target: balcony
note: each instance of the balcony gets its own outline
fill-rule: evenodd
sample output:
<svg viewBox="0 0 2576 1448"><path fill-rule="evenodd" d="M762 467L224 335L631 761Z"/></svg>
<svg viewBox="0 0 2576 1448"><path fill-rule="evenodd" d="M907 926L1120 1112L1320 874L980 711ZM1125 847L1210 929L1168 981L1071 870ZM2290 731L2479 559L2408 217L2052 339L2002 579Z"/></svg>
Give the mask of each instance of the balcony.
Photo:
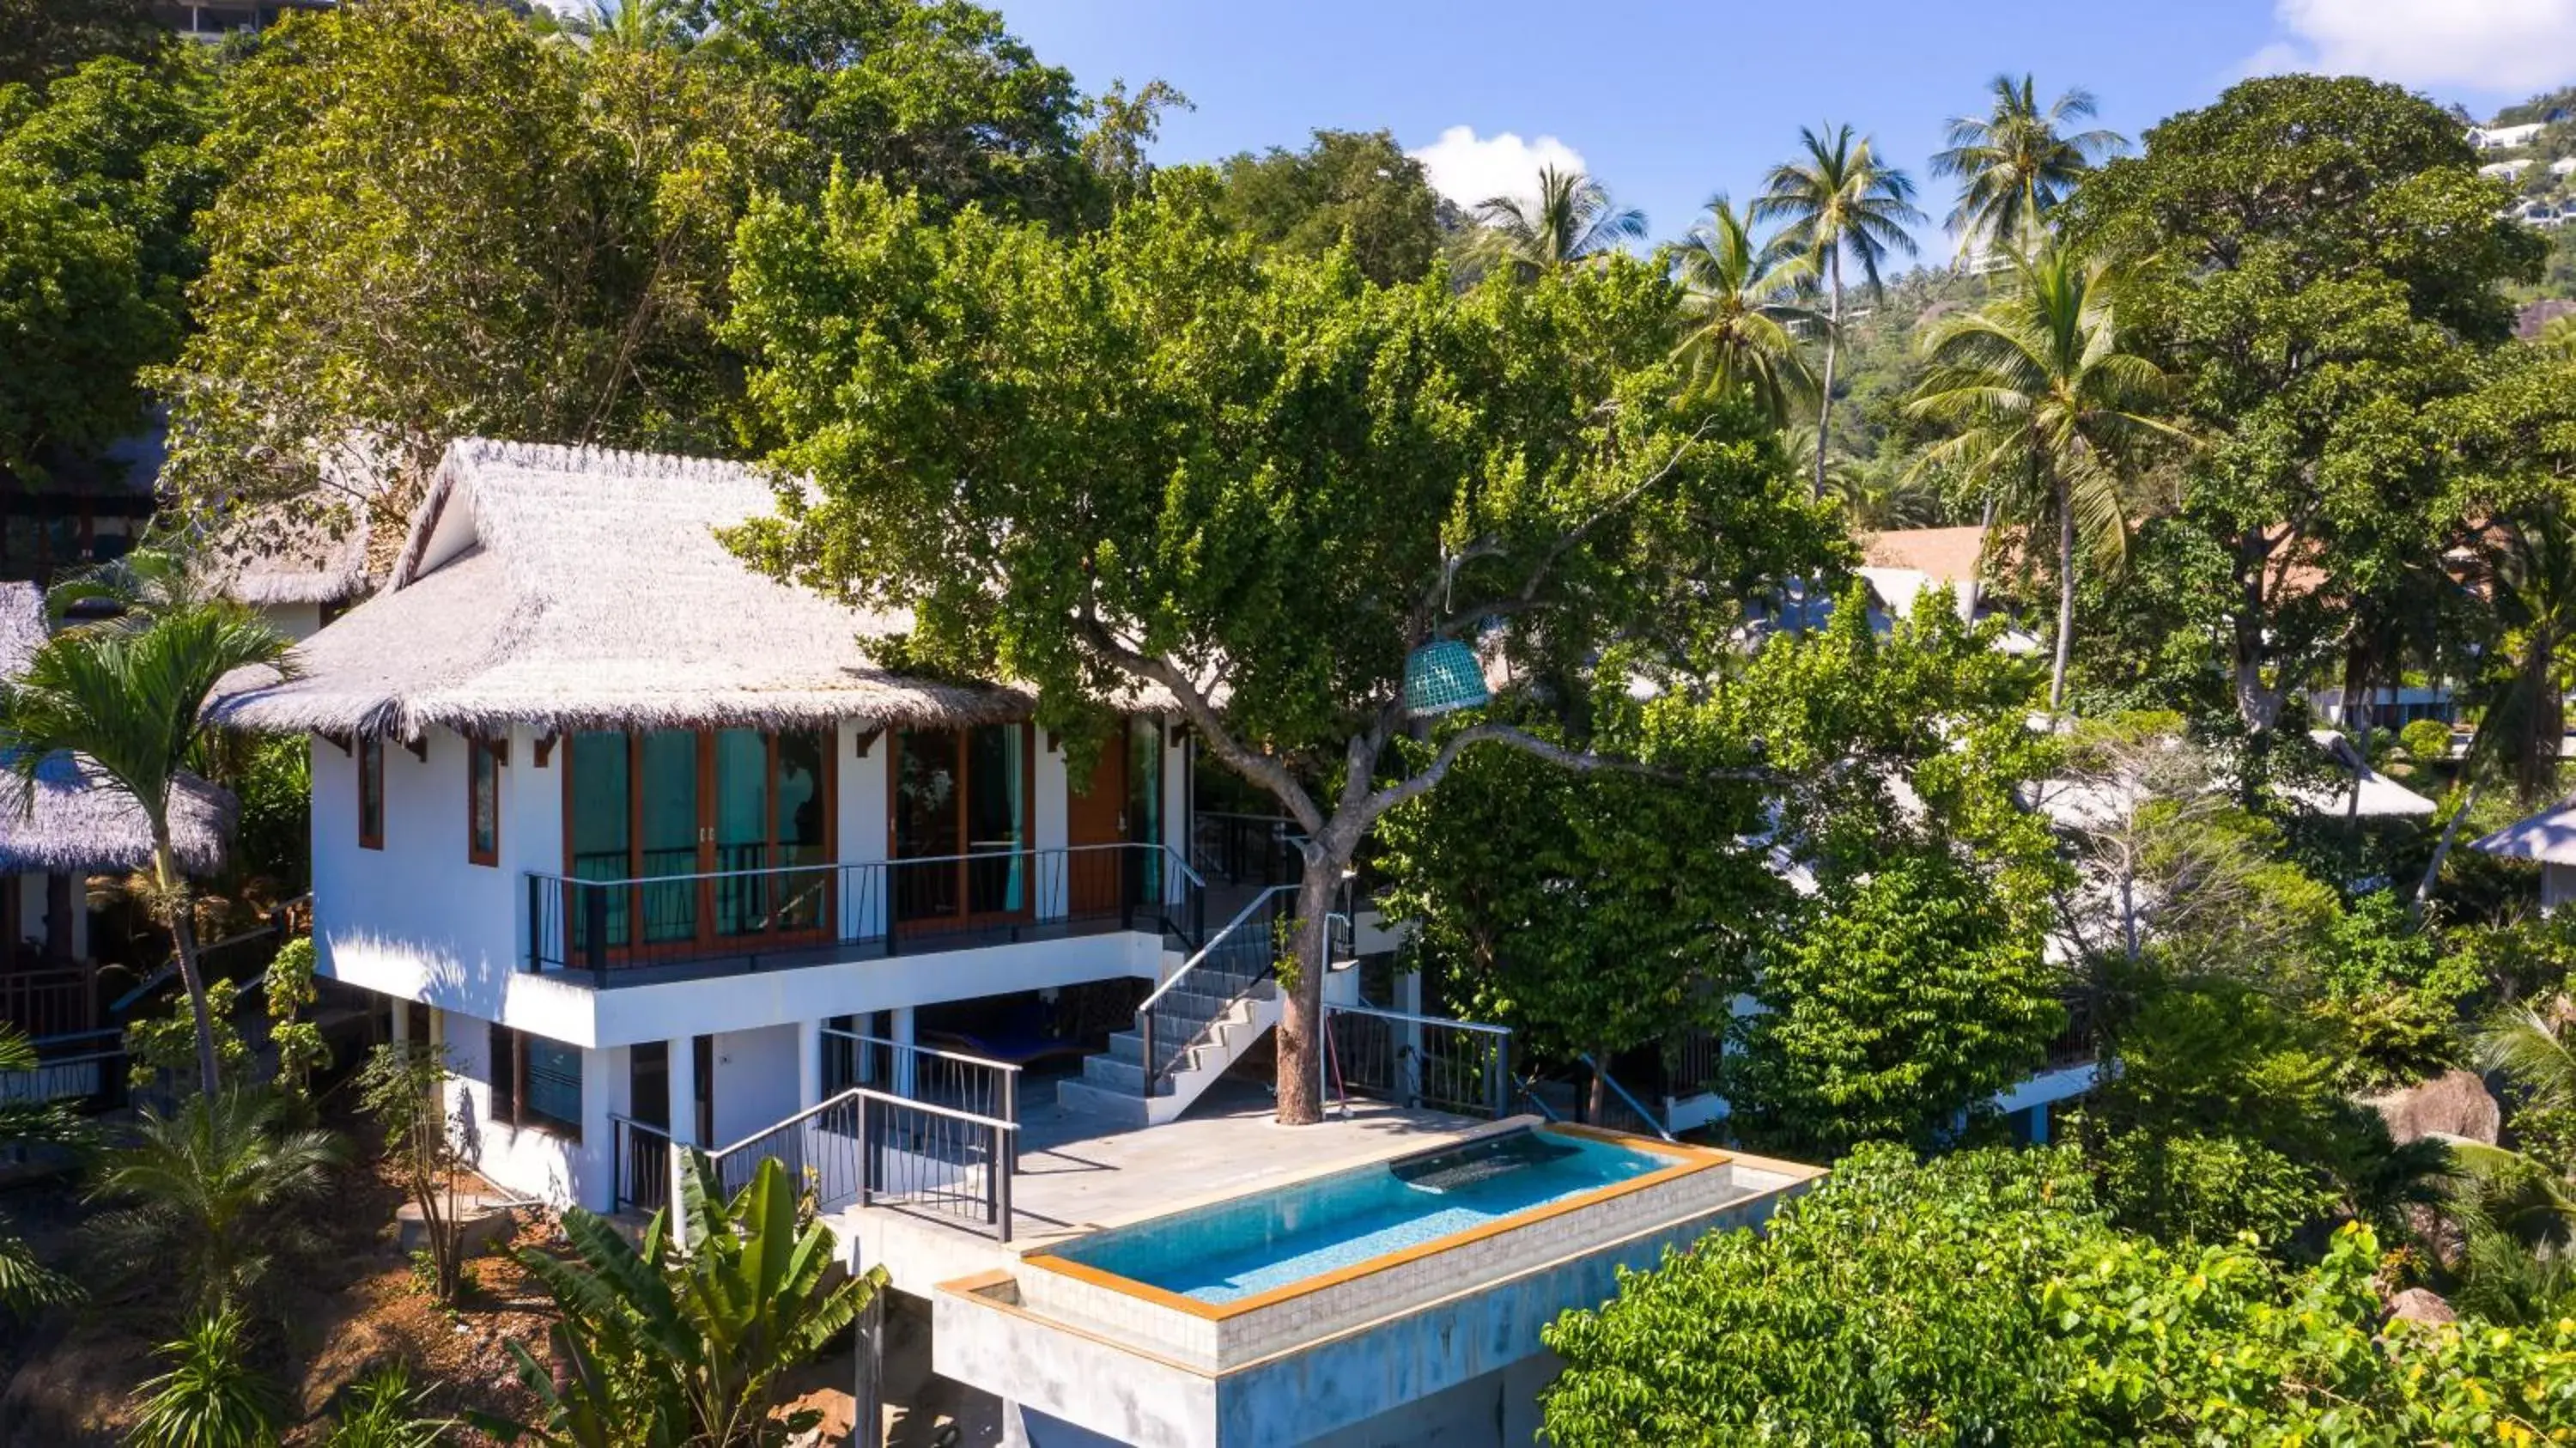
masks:
<svg viewBox="0 0 2576 1448"><path fill-rule="evenodd" d="M805 864L597 879L530 872L524 971L584 977L601 987L838 963L1126 931L1177 937L1193 950L1205 935L1205 883L1177 854L1159 845L1114 844L1031 850L999 848L947 856L855 863Z"/></svg>

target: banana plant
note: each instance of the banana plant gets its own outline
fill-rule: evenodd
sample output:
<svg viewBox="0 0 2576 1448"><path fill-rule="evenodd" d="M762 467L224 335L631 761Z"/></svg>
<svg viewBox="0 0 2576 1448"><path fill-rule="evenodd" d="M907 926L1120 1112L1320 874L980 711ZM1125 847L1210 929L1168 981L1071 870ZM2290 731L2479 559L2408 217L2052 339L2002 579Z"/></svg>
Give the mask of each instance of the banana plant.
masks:
<svg viewBox="0 0 2576 1448"><path fill-rule="evenodd" d="M477 1417L475 1425L503 1440L564 1448L765 1448L815 1427L819 1410L780 1413L787 1373L819 1356L886 1285L882 1267L848 1278L837 1267L830 1230L819 1223L798 1224L798 1189L777 1161L765 1161L745 1187L728 1201L706 1156L692 1152L681 1180L680 1218L656 1213L632 1245L601 1216L576 1208L564 1214L570 1256L520 1248L516 1259L552 1296L562 1316L548 1334L562 1383L522 1345L511 1343L521 1381L541 1404L535 1423Z"/></svg>

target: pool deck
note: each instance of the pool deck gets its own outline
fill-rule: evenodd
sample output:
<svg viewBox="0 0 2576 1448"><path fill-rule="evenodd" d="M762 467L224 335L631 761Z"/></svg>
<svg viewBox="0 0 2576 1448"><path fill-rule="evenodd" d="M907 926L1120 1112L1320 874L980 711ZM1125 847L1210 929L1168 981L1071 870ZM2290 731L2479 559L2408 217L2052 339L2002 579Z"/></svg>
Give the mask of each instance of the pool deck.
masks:
<svg viewBox="0 0 2576 1448"><path fill-rule="evenodd" d="M1160 1126L1123 1128L1046 1101L1023 1109L1020 1170L1013 1180L1015 1239L1007 1244L960 1224L888 1208L845 1208L834 1217L835 1231L854 1247L858 1265L884 1264L899 1289L925 1296L938 1281L1017 1265L1017 1258L1082 1234L1283 1183L1421 1151L1494 1129L1489 1121L1433 1111L1412 1111L1359 1101L1312 1127L1276 1125L1270 1095L1255 1084L1223 1081L1179 1120Z"/></svg>

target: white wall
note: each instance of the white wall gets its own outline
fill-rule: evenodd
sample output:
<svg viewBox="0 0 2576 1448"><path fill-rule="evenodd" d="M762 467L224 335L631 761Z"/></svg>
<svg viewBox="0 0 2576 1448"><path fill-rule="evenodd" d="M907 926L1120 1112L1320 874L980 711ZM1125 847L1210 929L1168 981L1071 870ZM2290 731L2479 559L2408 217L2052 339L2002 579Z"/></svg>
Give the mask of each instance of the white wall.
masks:
<svg viewBox="0 0 2576 1448"><path fill-rule="evenodd" d="M798 1099L797 1028L793 1023L755 1030L722 1032L714 1035L712 1092L715 1142L705 1144L711 1147L733 1143L793 1115L809 1104Z"/></svg>
<svg viewBox="0 0 2576 1448"><path fill-rule="evenodd" d="M300 642L312 636L322 627L321 604L307 603L262 604L256 612L268 625L290 642Z"/></svg>

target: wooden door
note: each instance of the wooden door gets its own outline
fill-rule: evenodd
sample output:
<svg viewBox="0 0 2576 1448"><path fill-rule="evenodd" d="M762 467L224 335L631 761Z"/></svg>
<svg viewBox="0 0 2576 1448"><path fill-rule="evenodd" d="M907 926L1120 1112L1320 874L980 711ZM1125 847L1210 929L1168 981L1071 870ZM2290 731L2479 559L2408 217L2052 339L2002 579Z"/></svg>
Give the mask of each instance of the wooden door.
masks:
<svg viewBox="0 0 2576 1448"><path fill-rule="evenodd" d="M1120 848L1082 848L1120 846L1127 842L1128 786L1125 742L1122 736L1108 741L1099 751L1087 781L1069 781L1067 816L1069 845L1066 888L1069 912L1076 917L1114 913L1125 903L1124 873L1130 851Z"/></svg>

